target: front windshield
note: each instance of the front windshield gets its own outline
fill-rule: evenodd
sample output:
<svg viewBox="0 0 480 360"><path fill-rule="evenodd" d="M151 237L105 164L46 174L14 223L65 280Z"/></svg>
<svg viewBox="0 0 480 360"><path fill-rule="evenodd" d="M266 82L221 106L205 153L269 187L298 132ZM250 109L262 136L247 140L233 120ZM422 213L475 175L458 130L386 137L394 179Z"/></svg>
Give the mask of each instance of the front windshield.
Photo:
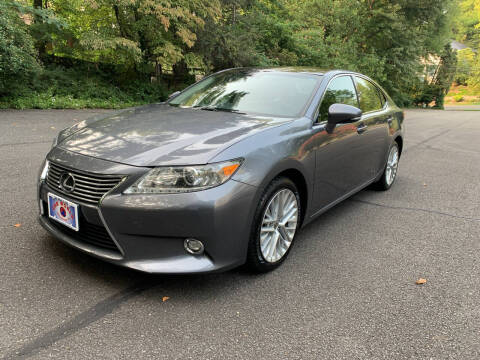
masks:
<svg viewBox="0 0 480 360"><path fill-rule="evenodd" d="M169 102L170 105L184 107L197 107L209 110L215 110L248 113L285 117L292 117L299 116L304 109L321 79L321 76L312 74L274 71L266 71L251 69L237 69L220 73L206 78L183 92Z"/></svg>

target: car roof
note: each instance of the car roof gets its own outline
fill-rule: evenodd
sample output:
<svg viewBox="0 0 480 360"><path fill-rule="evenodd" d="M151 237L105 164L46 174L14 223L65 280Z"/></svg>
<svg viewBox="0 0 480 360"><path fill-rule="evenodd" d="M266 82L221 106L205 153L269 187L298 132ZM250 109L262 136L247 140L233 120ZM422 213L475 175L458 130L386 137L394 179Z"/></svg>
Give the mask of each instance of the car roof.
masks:
<svg viewBox="0 0 480 360"><path fill-rule="evenodd" d="M256 67L246 68L249 69L255 69L261 71L291 72L298 73L307 73L320 76L326 75L327 73L331 74L336 73L356 73L348 70L334 69L328 69L316 67L289 66L291 67L273 67L269 68L265 67L265 68L261 67L257 68Z"/></svg>
<svg viewBox="0 0 480 360"><path fill-rule="evenodd" d="M315 67L310 67L292 66L290 67L280 67L262 68L258 68L252 67L246 69L255 69L261 71L284 72L288 72L310 74L320 76L326 76L333 77L336 75L343 74L356 75L360 76L365 77L371 81L385 93L387 92L375 81L369 77L360 73L353 71L349 70L337 69L327 69ZM230 70L235 70L234 68Z"/></svg>

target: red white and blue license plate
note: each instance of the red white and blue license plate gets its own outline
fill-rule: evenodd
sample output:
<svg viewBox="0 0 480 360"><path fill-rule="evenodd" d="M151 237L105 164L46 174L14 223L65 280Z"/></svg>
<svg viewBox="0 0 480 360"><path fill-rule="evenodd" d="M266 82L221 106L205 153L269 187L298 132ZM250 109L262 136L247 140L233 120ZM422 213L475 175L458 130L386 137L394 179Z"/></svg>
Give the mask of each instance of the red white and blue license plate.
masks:
<svg viewBox="0 0 480 360"><path fill-rule="evenodd" d="M78 217L78 205L49 192L48 195L48 211L49 217L74 230L77 231L79 230Z"/></svg>

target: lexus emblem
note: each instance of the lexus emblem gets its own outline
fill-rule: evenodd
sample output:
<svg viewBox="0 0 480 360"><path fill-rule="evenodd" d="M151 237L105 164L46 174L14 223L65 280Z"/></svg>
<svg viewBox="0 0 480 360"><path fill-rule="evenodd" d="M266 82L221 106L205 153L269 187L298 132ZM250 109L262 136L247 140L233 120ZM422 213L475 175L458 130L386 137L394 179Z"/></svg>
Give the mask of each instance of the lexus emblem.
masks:
<svg viewBox="0 0 480 360"><path fill-rule="evenodd" d="M64 191L68 193L72 193L74 191L75 187L75 179L73 175L70 173L64 172L60 175L59 184L60 188L64 190Z"/></svg>

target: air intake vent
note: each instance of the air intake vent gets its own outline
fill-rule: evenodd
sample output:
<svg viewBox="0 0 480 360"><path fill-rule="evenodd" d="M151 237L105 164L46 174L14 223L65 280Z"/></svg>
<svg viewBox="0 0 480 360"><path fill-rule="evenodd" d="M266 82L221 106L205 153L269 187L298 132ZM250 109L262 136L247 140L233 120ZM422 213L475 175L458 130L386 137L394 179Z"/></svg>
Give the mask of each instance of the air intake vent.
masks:
<svg viewBox="0 0 480 360"><path fill-rule="evenodd" d="M101 226L90 223L80 214L79 219L79 231L73 230L65 226L50 218L47 218L50 224L59 231L72 238L80 242L95 246L96 247L112 251L120 254L120 251L104 226ZM48 206L46 202L44 202L44 208Z"/></svg>

